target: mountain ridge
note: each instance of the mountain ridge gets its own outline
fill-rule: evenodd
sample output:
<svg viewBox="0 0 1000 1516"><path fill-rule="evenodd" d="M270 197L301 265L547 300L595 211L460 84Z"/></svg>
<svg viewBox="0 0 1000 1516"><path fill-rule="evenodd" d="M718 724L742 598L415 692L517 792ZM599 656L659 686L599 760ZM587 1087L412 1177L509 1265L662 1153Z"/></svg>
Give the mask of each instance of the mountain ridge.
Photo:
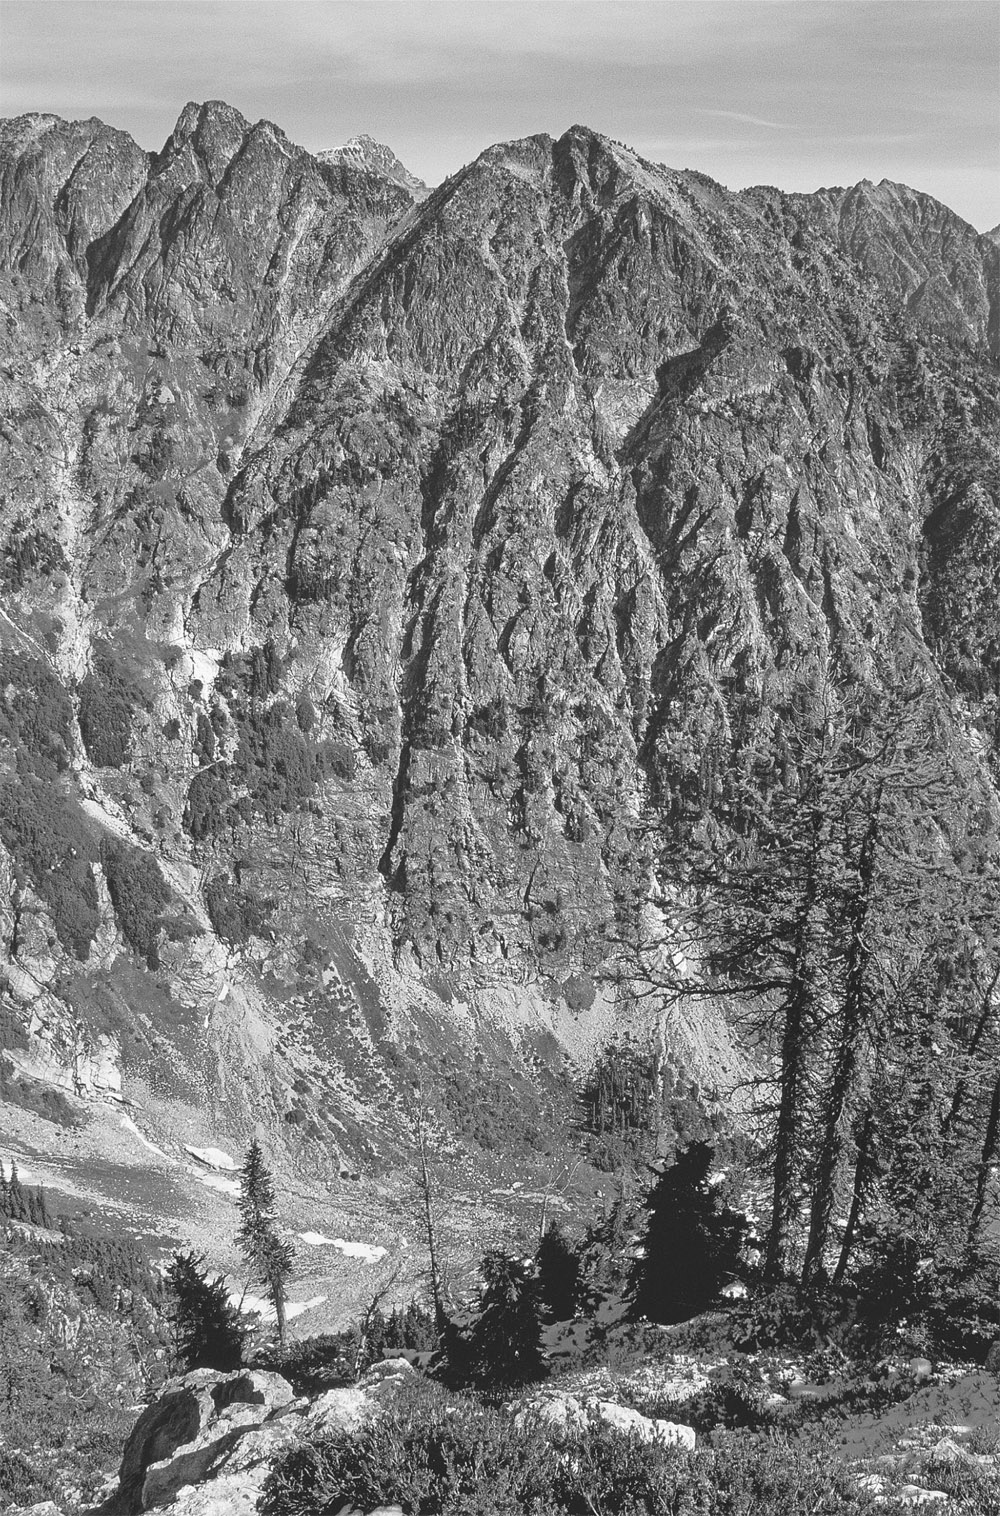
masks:
<svg viewBox="0 0 1000 1516"><path fill-rule="evenodd" d="M493 1143L544 1159L546 1110L570 1123L572 1085L607 1038L628 1035L651 1048L664 1121L694 1083L706 1105L736 1081L742 1058L718 1006L687 1013L627 978L618 949L651 908L645 835L675 789L704 783L744 728L766 743L829 673L884 684L910 645L938 700L955 711L956 741L990 784L999 656L990 583L996 561L997 261L995 246L931 198L892 184L792 195L765 187L731 193L699 173L661 168L585 127L493 146L421 200L376 162L324 161L218 102L187 107L157 155L97 123L0 126L2 300L12 356L4 372L4 677L48 690L62 747L28 733L11 694L5 772L33 773L27 792L78 821L76 893L57 895L45 877L36 818L6 829L0 912L8 1052L28 1075L111 1065L154 1139L238 1145L254 1129L315 1178L406 1161L409 1090L423 1081L447 1140L480 1156ZM144 888L162 899L140 930L126 900Z"/></svg>

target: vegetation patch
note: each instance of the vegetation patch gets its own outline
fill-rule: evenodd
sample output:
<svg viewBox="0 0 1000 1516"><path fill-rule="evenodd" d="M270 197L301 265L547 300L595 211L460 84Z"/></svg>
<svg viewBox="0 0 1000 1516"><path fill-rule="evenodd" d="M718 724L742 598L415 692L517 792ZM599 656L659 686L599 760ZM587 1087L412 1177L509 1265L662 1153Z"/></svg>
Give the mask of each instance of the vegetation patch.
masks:
<svg viewBox="0 0 1000 1516"><path fill-rule="evenodd" d="M213 928L217 935L232 946L244 945L251 936L264 936L270 919L276 907L276 900L257 894L254 890L236 886L228 875L220 874L209 880L204 892L205 903Z"/></svg>
<svg viewBox="0 0 1000 1516"><path fill-rule="evenodd" d="M92 867L97 855L97 848L77 806L71 802L58 782L29 773L0 783L0 838L12 857L16 869L30 880L35 890L49 908L59 942L81 959L86 959L99 925L98 893Z"/></svg>
<svg viewBox="0 0 1000 1516"><path fill-rule="evenodd" d="M85 748L91 761L99 767L123 768L129 760L135 710L148 707L149 702L139 681L125 662L106 642L96 642L93 649L91 669L81 683L79 693L79 724Z"/></svg>
<svg viewBox="0 0 1000 1516"><path fill-rule="evenodd" d="M172 895L155 859L143 850L121 841L105 838L101 843L100 858L118 924L130 946L153 970L159 967L157 944L161 928L165 925L163 910L171 901Z"/></svg>
<svg viewBox="0 0 1000 1516"><path fill-rule="evenodd" d="M67 769L73 750L73 705L69 694L45 662L20 652L5 650L0 654L0 741L6 742L14 751L19 769L47 777Z"/></svg>
<svg viewBox="0 0 1000 1516"><path fill-rule="evenodd" d="M12 529L0 561L0 589L8 593L19 593L31 579L48 577L57 572L66 573L70 567L60 543L48 533L40 529L31 527L21 519Z"/></svg>

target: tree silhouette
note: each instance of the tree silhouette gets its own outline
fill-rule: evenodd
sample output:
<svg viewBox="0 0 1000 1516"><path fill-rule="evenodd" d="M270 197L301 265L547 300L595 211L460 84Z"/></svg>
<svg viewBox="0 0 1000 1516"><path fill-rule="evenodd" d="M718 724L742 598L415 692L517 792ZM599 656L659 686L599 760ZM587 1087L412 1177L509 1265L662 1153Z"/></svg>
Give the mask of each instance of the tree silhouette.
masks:
<svg viewBox="0 0 1000 1516"><path fill-rule="evenodd" d="M176 1254L167 1271L166 1280L173 1302L170 1313L177 1356L189 1370L203 1367L227 1372L241 1367L246 1333L238 1310L229 1300L224 1278L209 1280L204 1258L189 1252L185 1254Z"/></svg>
<svg viewBox="0 0 1000 1516"><path fill-rule="evenodd" d="M715 1153L708 1143L694 1142L663 1172L646 1199L648 1217L644 1241L644 1256L636 1262L632 1276L632 1315L663 1323L682 1321L711 1307L720 1289L740 1271L742 1247L748 1224L743 1216L723 1205L716 1190L708 1181Z"/></svg>
<svg viewBox="0 0 1000 1516"><path fill-rule="evenodd" d="M576 1309L580 1266L579 1255L557 1223L552 1222L541 1239L536 1255L537 1282L540 1301L547 1317L552 1321L565 1321L571 1319Z"/></svg>
<svg viewBox="0 0 1000 1516"><path fill-rule="evenodd" d="M530 1267L500 1249L489 1249L483 1258L481 1268L484 1281L478 1314L472 1324L469 1335L470 1356L473 1375L480 1384L512 1387L543 1378L547 1370L542 1350L539 1289Z"/></svg>
<svg viewBox="0 0 1000 1516"><path fill-rule="evenodd" d="M291 1245L282 1238L278 1229L276 1204L272 1177L265 1163L259 1143L254 1138L249 1147L240 1174L240 1191L239 1204L241 1223L235 1240L246 1261L252 1281L264 1287L275 1310L279 1352L284 1353L286 1338L286 1284L291 1273L294 1255Z"/></svg>

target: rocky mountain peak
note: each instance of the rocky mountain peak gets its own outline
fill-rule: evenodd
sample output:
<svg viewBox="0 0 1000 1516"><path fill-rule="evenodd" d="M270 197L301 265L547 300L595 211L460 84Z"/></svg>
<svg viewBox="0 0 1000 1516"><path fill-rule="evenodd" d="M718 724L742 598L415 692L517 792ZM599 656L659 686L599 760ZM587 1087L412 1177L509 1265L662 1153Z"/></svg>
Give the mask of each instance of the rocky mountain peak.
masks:
<svg viewBox="0 0 1000 1516"><path fill-rule="evenodd" d="M407 189L417 201L422 201L431 192L426 184L410 172L389 147L364 132L353 137L340 147L324 151L316 155L320 161L330 163L343 162L375 172Z"/></svg>
<svg viewBox="0 0 1000 1516"><path fill-rule="evenodd" d="M891 665L905 628L943 699L965 700L971 765L993 750L999 670L994 584L1000 549L991 497L996 450L996 248L941 205L901 186L732 193L698 172L670 170L583 126L493 146L428 198L390 150L366 137L318 158L219 102L186 106L164 151L153 157L102 125L31 117L0 131L0 293L8 310L0 543L4 562L0 736L20 766L0 774L0 969L5 1037L35 1071L101 1057L140 1106L153 1075L194 1146L236 1152L259 1120L292 1157L321 1171L335 1152L350 1173L405 1139L405 1090L433 1086L442 1124L488 1146L618 1025L667 1039L658 1008L608 971L606 935L634 922L649 881L641 844L673 795L706 790L736 737L769 751L776 707L794 714L832 667L875 680ZM671 1058L709 1079L734 1056L717 1014L669 1032Z"/></svg>

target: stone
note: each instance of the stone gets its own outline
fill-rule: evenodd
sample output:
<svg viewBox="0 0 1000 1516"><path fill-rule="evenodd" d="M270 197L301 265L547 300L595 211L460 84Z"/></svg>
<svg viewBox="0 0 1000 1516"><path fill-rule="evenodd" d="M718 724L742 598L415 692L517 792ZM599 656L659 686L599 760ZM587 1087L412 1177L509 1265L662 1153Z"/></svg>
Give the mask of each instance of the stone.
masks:
<svg viewBox="0 0 1000 1516"><path fill-rule="evenodd" d="M314 1430L335 1431L354 1431L362 1424L368 1413L370 1405L369 1398L359 1386L345 1386L329 1390L320 1395L311 1405L307 1413L307 1418Z"/></svg>
<svg viewBox="0 0 1000 1516"><path fill-rule="evenodd" d="M641 1441L652 1442L693 1450L696 1443L696 1433L692 1427L666 1420L648 1418L632 1408L624 1407L608 1401L588 1402L587 1408L593 1418L620 1432L638 1437Z"/></svg>
<svg viewBox="0 0 1000 1516"><path fill-rule="evenodd" d="M911 1484L906 1484L899 1490L899 1497L902 1502L916 1506L928 1505L948 1501L949 1497L946 1492L928 1489Z"/></svg>
<svg viewBox="0 0 1000 1516"><path fill-rule="evenodd" d="M604 1399L589 1398L581 1399L571 1395L538 1395L522 1405L515 1415L515 1425L522 1429L538 1426L548 1428L562 1438L581 1434L597 1425L603 1425L627 1435L634 1435L644 1441L690 1449L695 1448L696 1436L694 1428L662 1419L648 1418L632 1408Z"/></svg>
<svg viewBox="0 0 1000 1516"><path fill-rule="evenodd" d="M234 1481L231 1492L261 1487L269 1458L292 1438L291 1425L280 1420L296 1402L291 1386L278 1374L256 1370L240 1370L226 1375L202 1368L167 1384L157 1399L140 1416L127 1441L120 1468L118 1486L100 1508L104 1516L125 1516L177 1502L184 1490L216 1481L221 1476Z"/></svg>
<svg viewBox="0 0 1000 1516"><path fill-rule="evenodd" d="M360 1381L363 1386L372 1386L388 1381L400 1382L416 1377L418 1371L409 1359L402 1357L394 1357L378 1361L370 1366Z"/></svg>

